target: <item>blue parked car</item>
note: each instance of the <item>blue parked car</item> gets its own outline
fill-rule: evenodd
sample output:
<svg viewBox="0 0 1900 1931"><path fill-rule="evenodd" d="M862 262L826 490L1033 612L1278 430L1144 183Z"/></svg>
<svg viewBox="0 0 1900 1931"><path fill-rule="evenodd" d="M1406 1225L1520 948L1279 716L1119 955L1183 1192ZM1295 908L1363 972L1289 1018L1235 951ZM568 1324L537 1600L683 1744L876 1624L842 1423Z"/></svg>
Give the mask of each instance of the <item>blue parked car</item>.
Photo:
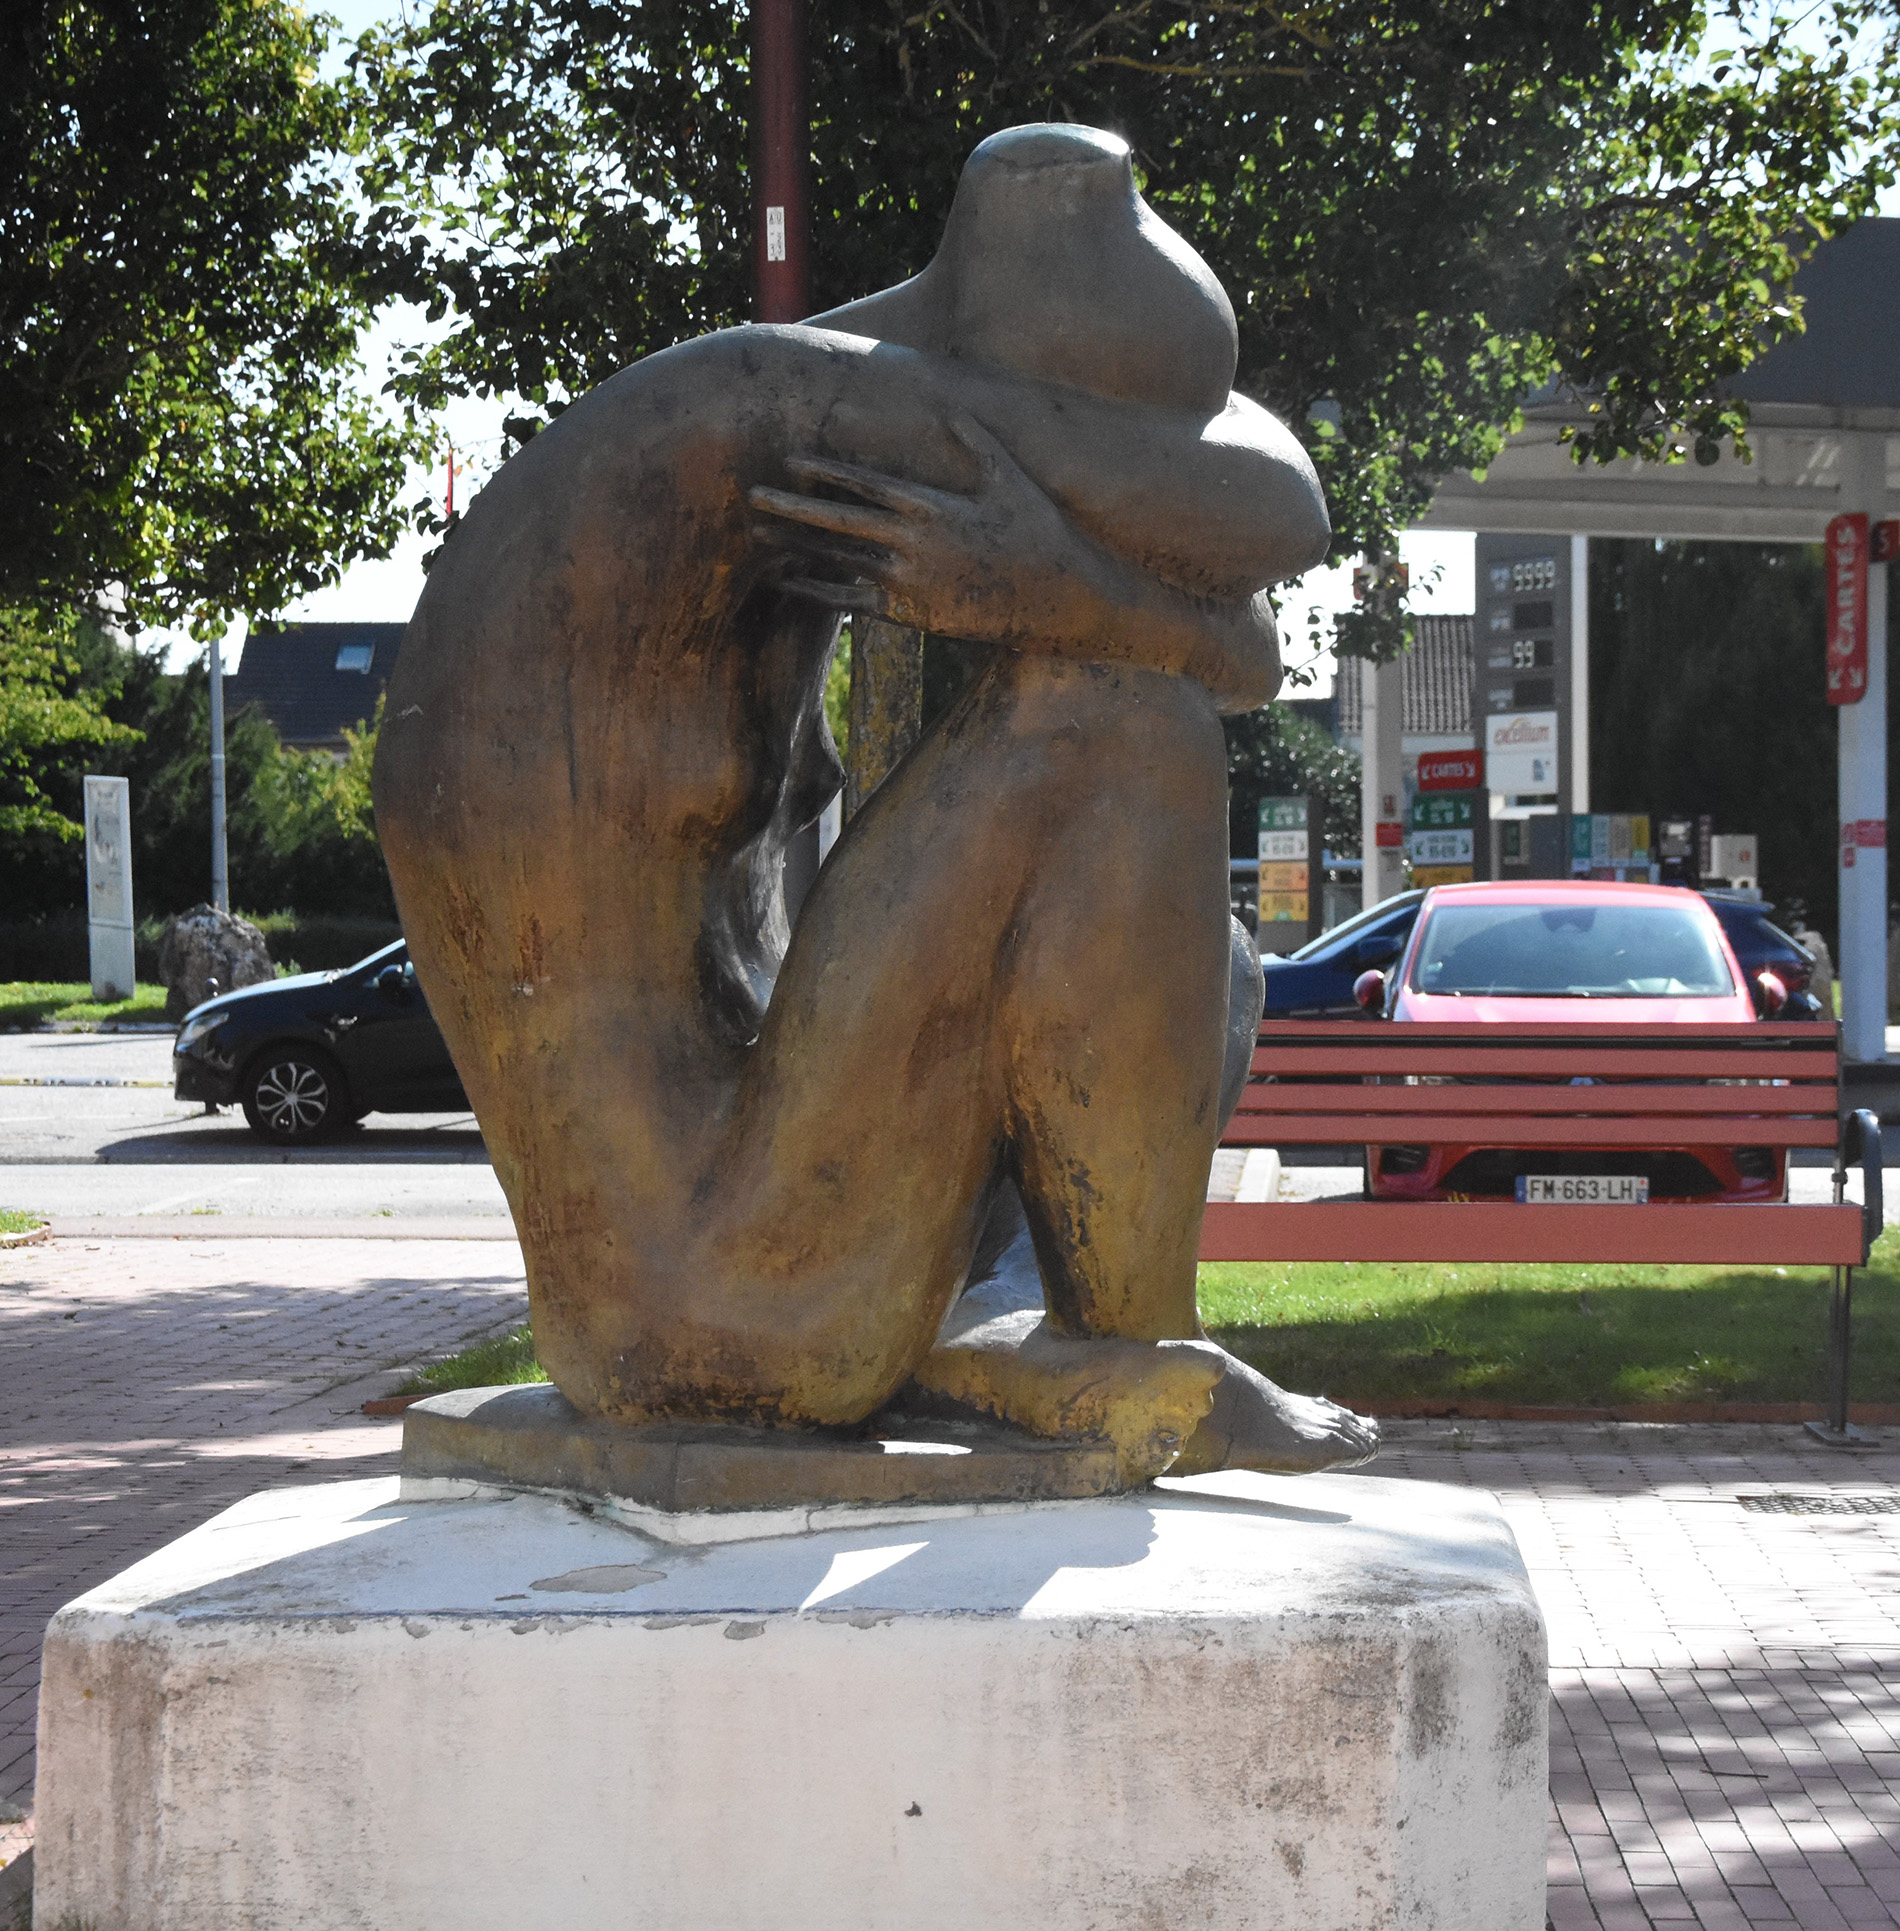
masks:
<svg viewBox="0 0 1900 1931"><path fill-rule="evenodd" d="M1403 952L1425 894L1421 889L1399 894L1329 930L1285 959L1268 956L1262 960L1266 985L1265 1016L1269 1018L1362 1017L1352 991L1355 980L1368 969L1389 967Z"/></svg>

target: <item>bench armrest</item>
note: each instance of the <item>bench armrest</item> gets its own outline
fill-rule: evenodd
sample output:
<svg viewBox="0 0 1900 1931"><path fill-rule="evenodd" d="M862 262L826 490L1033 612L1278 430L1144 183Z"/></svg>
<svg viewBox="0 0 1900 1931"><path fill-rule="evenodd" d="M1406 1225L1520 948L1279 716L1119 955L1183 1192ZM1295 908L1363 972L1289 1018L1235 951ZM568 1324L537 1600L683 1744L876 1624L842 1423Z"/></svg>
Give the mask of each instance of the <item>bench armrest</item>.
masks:
<svg viewBox="0 0 1900 1931"><path fill-rule="evenodd" d="M1858 1109L1844 1118L1837 1181L1843 1179L1846 1165L1851 1162L1861 1165L1863 1176L1863 1263L1881 1234L1884 1224L1882 1129L1878 1115L1867 1109Z"/></svg>

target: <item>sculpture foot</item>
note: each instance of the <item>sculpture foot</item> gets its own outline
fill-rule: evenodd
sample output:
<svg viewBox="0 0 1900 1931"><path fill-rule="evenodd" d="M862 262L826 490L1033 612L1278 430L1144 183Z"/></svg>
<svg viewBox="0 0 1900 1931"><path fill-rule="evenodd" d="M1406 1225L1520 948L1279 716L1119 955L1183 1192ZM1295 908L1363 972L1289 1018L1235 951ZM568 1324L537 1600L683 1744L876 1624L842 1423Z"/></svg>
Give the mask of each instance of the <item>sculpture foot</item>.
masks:
<svg viewBox="0 0 1900 1931"><path fill-rule="evenodd" d="M1237 1358L1217 1348L1226 1369L1214 1393L1212 1405L1167 1472L1179 1476L1229 1469L1294 1474L1364 1465L1379 1452L1378 1424L1326 1399L1289 1393Z"/></svg>
<svg viewBox="0 0 1900 1931"><path fill-rule="evenodd" d="M1054 1332L1036 1310L1019 1310L956 1329L953 1322L914 1374L915 1383L928 1394L989 1414L1044 1438L1098 1437L1113 1443L1121 1486L1136 1487L1169 1470L1209 1413L1227 1361L1221 1350L1206 1342L1073 1338Z"/></svg>

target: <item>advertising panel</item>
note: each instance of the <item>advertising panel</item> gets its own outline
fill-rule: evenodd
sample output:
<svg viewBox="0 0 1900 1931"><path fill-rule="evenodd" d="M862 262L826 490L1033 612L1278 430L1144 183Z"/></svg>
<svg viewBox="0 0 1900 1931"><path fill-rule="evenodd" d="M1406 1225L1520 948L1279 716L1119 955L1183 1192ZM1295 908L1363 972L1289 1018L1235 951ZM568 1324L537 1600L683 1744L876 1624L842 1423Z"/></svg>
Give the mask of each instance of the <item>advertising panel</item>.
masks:
<svg viewBox="0 0 1900 1931"><path fill-rule="evenodd" d="M1862 513L1836 515L1828 524L1825 537L1826 591L1826 699L1835 706L1857 703L1865 696L1868 670L1867 643L1867 592L1869 545L1869 519Z"/></svg>
<svg viewBox="0 0 1900 1931"><path fill-rule="evenodd" d="M1559 718L1556 709L1493 715L1482 720L1485 732L1485 760L1492 790L1508 796L1555 796L1559 787Z"/></svg>
<svg viewBox="0 0 1900 1931"><path fill-rule="evenodd" d="M1570 870L1573 875L1646 883L1651 859L1651 826L1647 814L1598 814L1575 814L1570 821Z"/></svg>
<svg viewBox="0 0 1900 1931"><path fill-rule="evenodd" d="M1261 798L1258 809L1258 902L1259 938L1263 951L1290 952L1316 933L1315 912L1319 895L1314 888L1315 870L1322 858L1318 846L1322 826L1315 802L1306 797Z"/></svg>
<svg viewBox="0 0 1900 1931"><path fill-rule="evenodd" d="M1417 788L1425 792L1456 791L1474 788L1483 783L1483 762L1481 752L1474 750L1433 751L1420 753L1417 764Z"/></svg>
<svg viewBox="0 0 1900 1931"><path fill-rule="evenodd" d="M1477 565L1473 705L1481 751L1482 781L1501 800L1507 821L1526 807L1569 805L1569 745L1572 690L1573 545L1566 536L1482 533L1475 539ZM1563 867L1562 844L1549 857ZM1500 731L1505 763L1497 762ZM1531 834L1518 833L1520 852Z"/></svg>
<svg viewBox="0 0 1900 1931"><path fill-rule="evenodd" d="M118 776L86 775L83 782L91 987L96 1000L117 1000L130 997L134 990L134 921L129 780Z"/></svg>
<svg viewBox="0 0 1900 1931"><path fill-rule="evenodd" d="M1423 887L1471 881L1476 875L1477 838L1489 831L1489 792L1480 788L1459 791L1419 792L1412 798L1408 844L1414 885Z"/></svg>

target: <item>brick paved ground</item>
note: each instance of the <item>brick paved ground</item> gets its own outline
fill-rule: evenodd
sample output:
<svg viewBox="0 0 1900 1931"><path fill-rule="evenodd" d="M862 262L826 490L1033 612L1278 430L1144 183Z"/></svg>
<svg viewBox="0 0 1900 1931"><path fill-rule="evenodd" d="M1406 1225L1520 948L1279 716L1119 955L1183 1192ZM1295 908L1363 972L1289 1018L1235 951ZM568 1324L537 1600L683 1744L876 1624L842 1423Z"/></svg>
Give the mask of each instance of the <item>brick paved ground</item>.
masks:
<svg viewBox="0 0 1900 1931"><path fill-rule="evenodd" d="M374 1239L280 1240L201 1239L63 1240L0 1252L0 1686L0 1802L17 1809L29 1804L40 1642L46 1620L60 1605L249 1492L320 1469L341 1476L389 1472L401 1424L365 1420L360 1402L393 1386L392 1367L451 1350L526 1315L518 1250L507 1242Z"/></svg>
<svg viewBox="0 0 1900 1931"><path fill-rule="evenodd" d="M1900 1494L1900 1452L1848 1455L1807 1447L1794 1429L1393 1423L1379 1473L1489 1487L1503 1496L1545 1606L1553 1647L1551 1919L1558 1928L1900 1926L1900 1515L1786 1516L1744 1512L1735 1497L1768 1492ZM39 1633L58 1605L242 1494L320 1465L338 1476L386 1470L398 1426L364 1421L357 1404L391 1384L387 1369L520 1319L524 1300L515 1249L502 1242L206 1239L68 1241L0 1254L0 1801L27 1801Z"/></svg>
<svg viewBox="0 0 1900 1931"><path fill-rule="evenodd" d="M1538 1589L1551 1636L1552 1774L1549 1917L1557 1930L1769 1926L1817 1931L1900 1924L1900 1515L1784 1515L1747 1512L1735 1498L1774 1492L1900 1498L1900 1452L1830 1452L1790 1428L1395 1423L1379 1472L1486 1487L1501 1495Z"/></svg>

